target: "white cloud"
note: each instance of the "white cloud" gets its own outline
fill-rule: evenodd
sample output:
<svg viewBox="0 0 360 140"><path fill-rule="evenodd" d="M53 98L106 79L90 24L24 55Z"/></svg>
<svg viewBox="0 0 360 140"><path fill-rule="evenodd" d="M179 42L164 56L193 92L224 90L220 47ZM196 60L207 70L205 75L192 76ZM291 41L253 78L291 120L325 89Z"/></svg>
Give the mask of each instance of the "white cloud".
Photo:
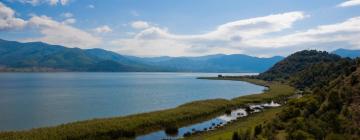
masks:
<svg viewBox="0 0 360 140"><path fill-rule="evenodd" d="M107 33L112 32L112 30L109 26L105 25L103 26L101 26L94 29L95 32L100 33Z"/></svg>
<svg viewBox="0 0 360 140"><path fill-rule="evenodd" d="M56 4L67 5L69 2L69 0L46 0L44 1L48 1L50 5L58 5Z"/></svg>
<svg viewBox="0 0 360 140"><path fill-rule="evenodd" d="M132 23L132 27L138 29L143 29L131 38L115 40L111 42L113 45L122 46L119 50L135 54L136 55L173 55L177 56L184 55L196 55L216 53L238 53L243 52L242 43L246 40L259 37L270 33L282 31L291 28L294 22L304 19L307 16L302 12L287 12L289 13L278 14L255 18L240 20L224 24L219 26L214 30L205 34L189 35L180 35L171 33L166 29L150 25L146 22L142 21Z"/></svg>
<svg viewBox="0 0 360 140"><path fill-rule="evenodd" d="M64 13L62 13L61 16L65 18L70 18L74 16L72 13L68 12Z"/></svg>
<svg viewBox="0 0 360 140"><path fill-rule="evenodd" d="M90 48L95 46L101 43L101 38L95 37L92 35L86 32L66 24L60 23L51 19L50 17L44 16L33 16L28 22L29 26L40 30L40 32L43 36L44 37L24 39L26 40L24 41L40 41L48 43L53 44L63 45L69 47Z"/></svg>
<svg viewBox="0 0 360 140"><path fill-rule="evenodd" d="M50 5L59 5L57 4L62 5L66 5L71 1L69 0L11 0L13 1L17 1L23 3L28 3L34 5L34 6L39 4L46 3Z"/></svg>
<svg viewBox="0 0 360 140"><path fill-rule="evenodd" d="M21 29L22 28L26 25L26 21L22 20L24 19L16 18L15 15L15 11L7 6L0 2L0 31L3 30Z"/></svg>
<svg viewBox="0 0 360 140"><path fill-rule="evenodd" d="M149 23L148 23L144 21L135 21L131 23L131 27L133 27L135 29L144 29L150 27Z"/></svg>
<svg viewBox="0 0 360 140"><path fill-rule="evenodd" d="M92 9L96 7L95 6L91 4L87 6L87 7Z"/></svg>
<svg viewBox="0 0 360 140"><path fill-rule="evenodd" d="M74 17L73 19L74 15L72 13L68 12L64 13L63 12L60 16L66 19L61 23L66 24L72 24L76 23L76 19Z"/></svg>
<svg viewBox="0 0 360 140"><path fill-rule="evenodd" d="M137 17L141 15L135 10L131 10L130 13L131 15Z"/></svg>
<svg viewBox="0 0 360 140"><path fill-rule="evenodd" d="M61 23L66 24L72 24L76 23L76 19L74 18L69 18L65 20Z"/></svg>
<svg viewBox="0 0 360 140"><path fill-rule="evenodd" d="M43 37L22 39L24 41L40 41L52 44L63 45L69 47L73 47L86 48L93 47L101 43L101 38L92 35L82 30L69 25L74 23L77 21L73 18L69 18L61 22L56 21L46 16L40 16L34 15L27 21L20 18L15 18L15 11L0 2L0 31L2 30L19 29L25 27L31 28L39 31L42 36ZM67 17L71 17L68 14ZM64 2L66 1L61 1Z"/></svg>
<svg viewBox="0 0 360 140"><path fill-rule="evenodd" d="M339 7L347 7L356 6L360 5L360 0L349 0L347 1L342 3L336 6Z"/></svg>
<svg viewBox="0 0 360 140"><path fill-rule="evenodd" d="M28 3L33 5L37 5L41 0L12 0L14 1L18 1L22 3Z"/></svg>
<svg viewBox="0 0 360 140"><path fill-rule="evenodd" d="M309 44L316 44L336 42L346 42L351 45L355 47L360 47L360 41L357 40L360 38L360 17L355 17L347 20L343 22L334 24L318 26L318 27L304 31L277 37L257 38L250 40L244 42L248 44L254 46L285 47Z"/></svg>
<svg viewBox="0 0 360 140"><path fill-rule="evenodd" d="M339 48L360 49L360 17L353 17L342 22L318 26L305 30L292 32L289 30L284 35L286 29L291 29L294 23L308 17L302 12L287 12L289 13L278 14L255 18L247 19L226 23L207 33L201 34L194 34L182 35L171 33L168 29L150 25L129 38L113 40L111 44L118 46L117 51L137 55L151 56L162 55L171 55L175 56L192 55L201 55L219 53L231 54L236 53L246 53L259 56L287 55L295 51L306 49L317 49L330 51ZM282 33L280 34L273 34L275 33Z"/></svg>

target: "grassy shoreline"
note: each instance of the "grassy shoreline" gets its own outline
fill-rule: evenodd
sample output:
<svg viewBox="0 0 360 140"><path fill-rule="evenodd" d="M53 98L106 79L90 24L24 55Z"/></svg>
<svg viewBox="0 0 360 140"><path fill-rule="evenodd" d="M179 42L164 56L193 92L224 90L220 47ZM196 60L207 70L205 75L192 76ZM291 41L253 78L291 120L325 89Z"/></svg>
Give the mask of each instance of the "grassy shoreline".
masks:
<svg viewBox="0 0 360 140"><path fill-rule="evenodd" d="M240 119L229 125L227 125L218 129L214 131L210 131L205 133L196 134L189 137L183 138L186 140L229 140L231 139L234 132L241 134L245 133L246 131L251 130L249 135L253 135L252 129L253 131L254 127L265 122L271 121L271 120L277 116L275 115L281 111L283 107L276 107L278 108L273 108L267 109L262 112L256 113L246 117Z"/></svg>
<svg viewBox="0 0 360 140"><path fill-rule="evenodd" d="M168 126L175 126L179 127L207 120L217 115L224 113L224 110L243 106L250 103L256 103L279 99L292 95L294 92L294 88L280 83L271 82L267 82L259 80L240 77L227 77L221 78L209 77L205 78L203 77L198 79L219 80L235 80L244 81L259 85L268 87L268 89L262 93L238 97L230 100L220 99L216 99L196 101L181 105L175 108L152 112L120 117L97 119L77 122L65 124L53 127L39 128L25 131L7 132L0 132L0 139L7 139L15 140L19 139L34 140L40 140L51 139L55 140L70 139L110 139L129 138L166 128Z"/></svg>

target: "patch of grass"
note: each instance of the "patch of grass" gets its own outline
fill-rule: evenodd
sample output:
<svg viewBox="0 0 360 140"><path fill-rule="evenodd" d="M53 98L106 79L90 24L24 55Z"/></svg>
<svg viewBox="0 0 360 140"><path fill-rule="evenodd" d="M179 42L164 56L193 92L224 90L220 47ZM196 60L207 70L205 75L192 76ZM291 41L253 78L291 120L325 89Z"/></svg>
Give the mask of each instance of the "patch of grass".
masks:
<svg viewBox="0 0 360 140"><path fill-rule="evenodd" d="M250 130L250 134L252 138L253 136L253 131L256 125L263 124L268 121L270 121L277 116L275 115L281 111L282 107L278 107L280 108L273 108L265 110L262 112L250 115L250 116L242 118L235 122L229 125L227 125L217 130L199 134L190 136L191 137L186 137L185 140L228 140L232 139L234 132L237 132L240 136L240 137L244 135L246 132Z"/></svg>
<svg viewBox="0 0 360 140"><path fill-rule="evenodd" d="M246 78L227 79L223 78L220 80L241 80L268 87L268 89L261 94L256 94L235 98L231 100L217 99L197 101L185 104L172 109L168 109L164 110L121 117L98 119L77 122L65 124L53 127L39 128L25 131L7 132L0 132L0 140L62 140L67 139L71 140L76 139L117 139L132 138L136 136L159 130L164 129L168 126L179 126L179 127L207 120L225 112L225 110L245 105L249 103L254 103L268 101L292 95L295 91L292 87L279 83L269 83L264 81ZM213 79L217 81L221 79Z"/></svg>
<svg viewBox="0 0 360 140"><path fill-rule="evenodd" d="M257 79L250 78L244 77L227 76L225 77L201 77L197 79L221 80L222 80L244 81L258 85L267 87L267 89L262 93L249 95L243 96L238 97L231 100L233 104L238 105L242 105L250 103L256 103L267 102L272 100L283 101L287 97L294 94L296 90L292 87L288 85L278 82L270 82Z"/></svg>

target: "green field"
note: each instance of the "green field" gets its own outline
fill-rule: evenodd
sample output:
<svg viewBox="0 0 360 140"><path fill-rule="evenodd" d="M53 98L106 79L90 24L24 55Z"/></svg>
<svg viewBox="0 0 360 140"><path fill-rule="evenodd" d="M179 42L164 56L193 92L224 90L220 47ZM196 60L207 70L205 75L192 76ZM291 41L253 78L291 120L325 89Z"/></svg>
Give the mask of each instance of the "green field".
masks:
<svg viewBox="0 0 360 140"><path fill-rule="evenodd" d="M0 139L13 140L46 140L50 139L53 140L76 139L115 139L132 138L135 136L145 134L154 131L160 130L170 126L174 126L179 127L206 120L216 116L225 112L225 110L231 109L237 107L243 106L249 103L255 103L273 100L280 100L287 96L294 94L294 88L280 83L272 82L267 82L259 80L244 78L240 78L221 78L221 80L241 80L268 87L268 89L262 93L239 97L231 100L217 99L197 101L185 104L172 109L165 110L120 117L97 119L70 123L53 127L41 128L26 131L8 132L0 132ZM220 80L216 78L207 78L209 79Z"/></svg>
<svg viewBox="0 0 360 140"><path fill-rule="evenodd" d="M295 89L287 84L283 84L279 82L269 82L261 80L248 78L240 77L234 77L228 76L230 77L224 77L220 78L216 77L200 77L199 79L220 80L227 80L240 81L244 81L258 85L267 87L268 89L263 92L264 93L259 94L255 94L238 97L231 100L233 104L238 105L243 105L249 103L258 103L265 102L273 100L283 101L287 97L294 94L295 93Z"/></svg>

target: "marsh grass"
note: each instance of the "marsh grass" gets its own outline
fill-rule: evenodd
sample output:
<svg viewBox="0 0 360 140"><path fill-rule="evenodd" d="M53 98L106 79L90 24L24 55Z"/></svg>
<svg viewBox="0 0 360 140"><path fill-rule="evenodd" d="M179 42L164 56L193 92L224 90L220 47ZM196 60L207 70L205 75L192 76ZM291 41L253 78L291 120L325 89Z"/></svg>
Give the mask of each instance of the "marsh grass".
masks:
<svg viewBox="0 0 360 140"><path fill-rule="evenodd" d="M243 137L246 137L254 139L254 131L255 127L268 121L270 121L277 116L275 115L281 111L282 107L278 107L280 108L273 108L265 110L265 111L254 114L251 115L247 117L241 118L238 120L229 125L227 125L217 130L205 133L202 133L188 137L185 138L185 140L231 140L235 132L238 134L241 139L247 139ZM248 133L250 134L245 134Z"/></svg>

